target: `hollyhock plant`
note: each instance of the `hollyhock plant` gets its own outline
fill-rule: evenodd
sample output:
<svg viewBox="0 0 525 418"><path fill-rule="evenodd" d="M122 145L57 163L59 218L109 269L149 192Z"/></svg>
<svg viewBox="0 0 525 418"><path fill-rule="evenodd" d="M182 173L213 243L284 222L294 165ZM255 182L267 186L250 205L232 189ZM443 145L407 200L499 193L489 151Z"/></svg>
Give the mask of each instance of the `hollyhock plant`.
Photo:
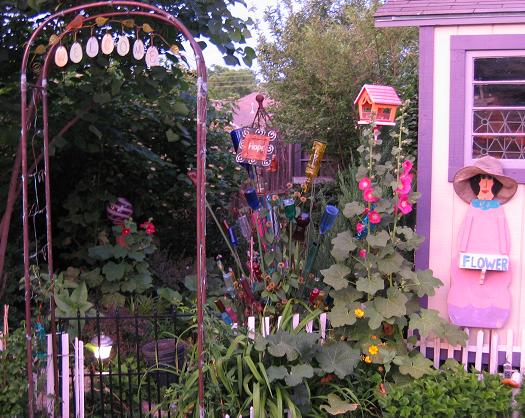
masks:
<svg viewBox="0 0 525 418"><path fill-rule="evenodd" d="M402 164L402 165L404 172L405 175L409 173L410 173L411 169L412 171L413 166L412 162L409 160L405 160Z"/></svg>
<svg viewBox="0 0 525 418"><path fill-rule="evenodd" d="M379 199L375 196L374 195L374 190L371 186L363 191L363 200L367 201L365 202L373 203L378 201Z"/></svg>
<svg viewBox="0 0 525 418"><path fill-rule="evenodd" d="M333 246L331 254L335 260L329 269L321 270L326 285L331 286L329 294L334 299L328 316L335 338L352 336L352 348L361 353L363 366L368 367L368 363L376 364L382 382L390 384L392 373L418 379L424 373L432 373L432 361L425 358L411 339L407 338L406 328L416 329L421 337L436 336L447 339L450 344L463 344L466 339L465 333L445 319L438 317L436 312L417 305L419 298L426 295L434 295L436 288L444 284L433 275L431 270L417 270L408 253L419 246L422 238L414 232L410 224L411 220L403 217L413 211L413 205L419 195L412 190L413 164L402 146L412 141L404 137L404 131L401 126L396 145L379 150L379 145L373 142L373 125L358 149L361 161L355 178L363 194L356 191L360 198L347 202L342 213L348 220L349 229L341 231L332 241ZM367 179L373 179L373 187L367 184ZM368 339L376 342L367 345ZM378 198L376 202L371 202L371 198Z"/></svg>
<svg viewBox="0 0 525 418"><path fill-rule="evenodd" d="M367 177L363 177L359 182L358 187L359 189L364 191L369 188L371 187L371 179Z"/></svg>
<svg viewBox="0 0 525 418"><path fill-rule="evenodd" d="M377 224L381 221L381 217L377 211L373 210L369 213L369 220L371 224Z"/></svg>
<svg viewBox="0 0 525 418"><path fill-rule="evenodd" d="M404 174L400 176L399 180L401 185L396 189L396 193L403 195L404 195L408 194L411 190L412 181L413 175L409 173L408 174Z"/></svg>
<svg viewBox="0 0 525 418"><path fill-rule="evenodd" d="M403 215L407 215L411 212L413 208L409 201L408 196L406 195L400 195L398 199L397 206L396 206Z"/></svg>

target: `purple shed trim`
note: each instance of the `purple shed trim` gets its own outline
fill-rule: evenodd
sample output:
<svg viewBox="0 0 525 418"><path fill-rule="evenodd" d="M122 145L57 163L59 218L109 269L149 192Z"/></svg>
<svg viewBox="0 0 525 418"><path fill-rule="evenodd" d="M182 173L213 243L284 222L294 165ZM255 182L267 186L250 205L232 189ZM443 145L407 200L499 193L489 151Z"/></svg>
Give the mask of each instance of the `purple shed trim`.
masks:
<svg viewBox="0 0 525 418"><path fill-rule="evenodd" d="M451 54L450 61L451 65L450 86L450 115L449 138L449 156L448 181L451 182L456 172L464 166L465 159L464 146L465 112L465 93L466 81L465 77L466 63L466 51L515 50L525 49L525 35L511 34L513 35L461 35L451 36ZM520 183L525 183L525 169L513 168L505 168L505 174L513 178Z"/></svg>
<svg viewBox="0 0 525 418"><path fill-rule="evenodd" d="M429 265L431 202L432 156L433 110L434 86L434 27L420 27L419 32L419 105L418 138L417 185L417 190L423 194L417 205L416 230L418 234L424 236L425 240L415 255L415 265L417 269L427 269ZM422 301L425 307L427 301Z"/></svg>
<svg viewBox="0 0 525 418"><path fill-rule="evenodd" d="M387 16L375 17L375 27L383 27L430 26L455 26L493 24L520 24L525 23L525 16L522 14L513 15L510 14L506 15L460 15L444 16L428 15L419 17L413 16Z"/></svg>

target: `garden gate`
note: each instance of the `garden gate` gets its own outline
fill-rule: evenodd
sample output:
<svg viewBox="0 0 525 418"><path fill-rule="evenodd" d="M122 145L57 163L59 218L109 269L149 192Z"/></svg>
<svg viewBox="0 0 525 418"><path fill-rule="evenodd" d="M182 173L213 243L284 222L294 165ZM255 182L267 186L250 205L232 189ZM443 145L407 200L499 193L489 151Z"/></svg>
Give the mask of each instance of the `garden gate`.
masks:
<svg viewBox="0 0 525 418"><path fill-rule="evenodd" d="M43 126L43 148L47 244L46 249L51 285L54 283L53 270L50 170L49 151L48 96L47 76L53 58L60 61L58 52L61 47L60 41L69 35L73 35L78 31L94 25L97 19L118 18L125 19L132 16L154 19L176 28L190 43L196 59L197 83L197 125L196 129L197 165L196 191L197 195L197 299L199 374L199 394L200 416L204 416L204 385L202 372L203 360L202 354L203 338L203 314L202 307L206 297L205 228L206 219L205 196L206 127L207 76L205 63L201 49L189 31L177 18L155 6L134 1L101 1L69 8L49 16L34 30L25 46L21 70L21 139L11 180L7 211L2 223L2 235L6 238L11 213L9 211L10 204L16 197L17 179L20 165L22 171L24 267L28 391L28 417L34 418L34 397L31 309L30 254L29 231L28 160L28 136L32 128L30 121L38 112L37 103L41 103ZM47 52L40 74L33 84L28 81L28 66L31 50L38 38L49 23L68 17L72 17L61 34L55 34L57 40ZM50 305L55 397L58 392L57 344L54 301L51 297ZM93 10L93 14L88 13Z"/></svg>

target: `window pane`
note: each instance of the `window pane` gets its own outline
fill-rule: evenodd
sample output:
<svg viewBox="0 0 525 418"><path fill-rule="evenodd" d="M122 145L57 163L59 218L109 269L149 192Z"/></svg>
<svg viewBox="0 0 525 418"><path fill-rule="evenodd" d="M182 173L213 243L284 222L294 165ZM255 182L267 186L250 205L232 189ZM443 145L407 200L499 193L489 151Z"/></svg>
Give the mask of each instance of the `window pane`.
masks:
<svg viewBox="0 0 525 418"><path fill-rule="evenodd" d="M482 134L486 133L495 134L525 133L525 110L512 110L476 110L473 114L473 134Z"/></svg>
<svg viewBox="0 0 525 418"><path fill-rule="evenodd" d="M473 152L472 154L473 158L479 158L488 155L502 159L525 159L525 137L514 137L510 136L506 137L476 136L473 139Z"/></svg>
<svg viewBox="0 0 525 418"><path fill-rule="evenodd" d="M499 106L525 106L525 85L513 84L507 84L503 85L474 85L474 107Z"/></svg>
<svg viewBox="0 0 525 418"><path fill-rule="evenodd" d="M512 80L525 80L525 57L517 56L512 57L492 57L474 58L474 80L479 81L489 81Z"/></svg>

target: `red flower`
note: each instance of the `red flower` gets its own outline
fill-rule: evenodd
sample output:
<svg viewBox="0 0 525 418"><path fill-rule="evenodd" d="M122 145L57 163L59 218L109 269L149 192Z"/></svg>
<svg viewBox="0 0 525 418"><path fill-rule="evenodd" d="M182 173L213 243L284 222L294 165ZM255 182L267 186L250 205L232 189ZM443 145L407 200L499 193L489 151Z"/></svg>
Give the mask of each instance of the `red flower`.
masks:
<svg viewBox="0 0 525 418"><path fill-rule="evenodd" d="M357 233L361 233L363 231L364 227L365 226L361 223L357 223L356 225L356 229Z"/></svg>
<svg viewBox="0 0 525 418"><path fill-rule="evenodd" d="M320 383L327 383L335 379L337 377L333 374L327 374L320 379Z"/></svg>
<svg viewBox="0 0 525 418"><path fill-rule="evenodd" d="M372 193L374 193L374 189L371 187L367 188L363 191L363 199L367 202L373 203L377 201L379 199Z"/></svg>
<svg viewBox="0 0 525 418"><path fill-rule="evenodd" d="M409 173L413 167L413 165L411 161L409 160L405 160L402 164L402 165L404 172L405 175Z"/></svg>
<svg viewBox="0 0 525 418"><path fill-rule="evenodd" d="M146 221L139 226L144 229L147 235L151 235L155 233L156 231L156 229L154 225L151 221Z"/></svg>
<svg viewBox="0 0 525 418"><path fill-rule="evenodd" d="M397 207L400 211L402 214L406 215L412 211L412 206L409 201L407 195L400 195L397 203Z"/></svg>
<svg viewBox="0 0 525 418"><path fill-rule="evenodd" d="M371 186L371 182L370 178L366 177L363 177L359 182L358 187L359 189L364 191L365 190Z"/></svg>
<svg viewBox="0 0 525 418"><path fill-rule="evenodd" d="M364 258L366 257L367 253L365 249L360 249L358 253L359 257Z"/></svg>
<svg viewBox="0 0 525 418"><path fill-rule="evenodd" d="M380 222L381 221L381 217L377 211L373 210L369 213L369 220L371 224L376 224Z"/></svg>
<svg viewBox="0 0 525 418"><path fill-rule="evenodd" d="M401 184L396 190L396 193L403 194L407 194L410 192L411 188L412 178L412 174L402 174L399 179Z"/></svg>
<svg viewBox="0 0 525 418"><path fill-rule="evenodd" d="M131 232L132 231L128 228L127 227L123 227L121 231L122 236L128 236Z"/></svg>

